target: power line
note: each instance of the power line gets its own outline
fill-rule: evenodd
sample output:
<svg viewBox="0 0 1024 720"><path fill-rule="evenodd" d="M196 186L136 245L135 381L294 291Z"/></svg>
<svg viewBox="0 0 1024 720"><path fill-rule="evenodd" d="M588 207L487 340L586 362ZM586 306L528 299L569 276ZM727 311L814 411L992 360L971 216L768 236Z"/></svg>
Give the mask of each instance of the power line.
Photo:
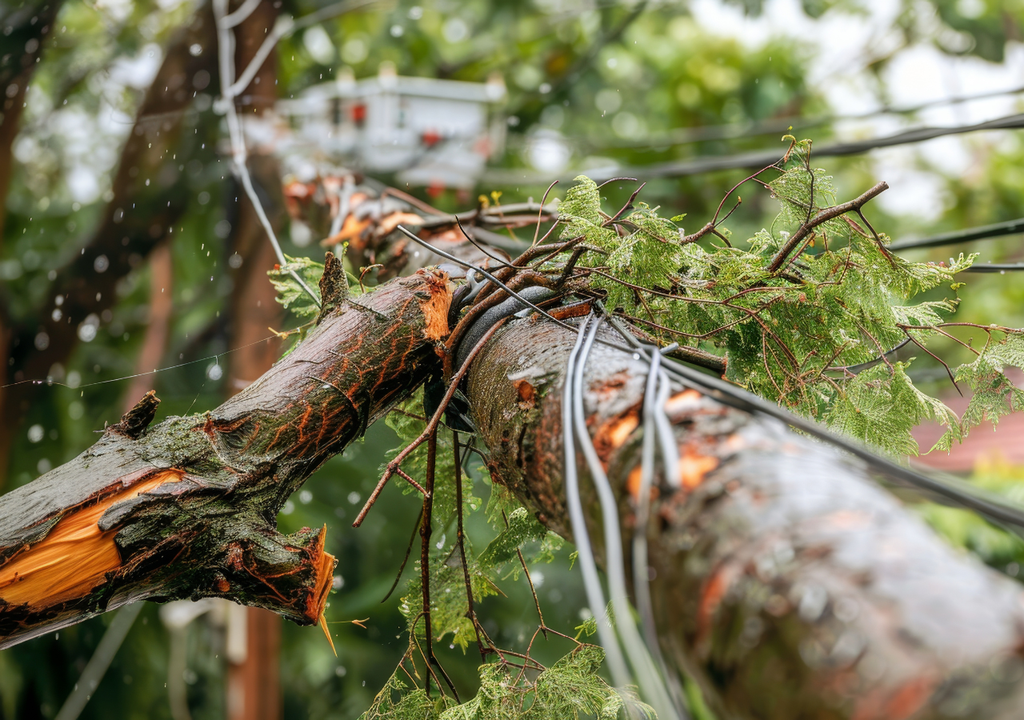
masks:
<svg viewBox="0 0 1024 720"><path fill-rule="evenodd" d="M1024 127L1024 112L976 124L947 127L925 127L908 130L890 136L859 141L830 144L814 149L813 157L835 157L860 154L876 149L920 142L940 137L987 130L1004 129L1015 129ZM696 158L692 160L674 161L630 168L617 168L614 173L633 175L645 178L689 176L717 170L734 169L750 169L767 166L777 161L780 155L777 150L735 154L730 156Z"/></svg>
<svg viewBox="0 0 1024 720"><path fill-rule="evenodd" d="M483 182L499 184L546 184L555 179L570 180L577 175L586 174L596 182L622 175L630 175L646 179L682 177L732 169L754 169L774 165L781 158L778 150L742 152L732 155L699 157L689 160L673 161L642 166L625 166L616 164L600 167L582 169L569 173L557 175L524 169L497 169L488 171L483 178ZM908 130L889 136L865 140L825 145L814 149L813 157L835 157L861 154L875 149L916 143L940 137L990 130L1024 128L1024 112L975 124L946 127L925 127Z"/></svg>
<svg viewBox="0 0 1024 720"><path fill-rule="evenodd" d="M1024 233L1024 217L1000 223L941 234L930 237L897 242L889 245L888 249L895 251L910 249L938 247L970 242L990 238L1020 233Z"/></svg>
<svg viewBox="0 0 1024 720"><path fill-rule="evenodd" d="M884 106L862 113L823 115L816 117L794 116L758 121L753 121L674 129L658 135L649 135L639 139L625 139L609 141L597 141L583 140L583 143L595 149L620 149L642 147L672 146L707 141L737 139L784 132L794 128L800 130L836 122L871 119L879 116L912 114L935 107L946 107L975 101L1024 93L1024 85L1013 88L976 94L937 99L909 106L898 107Z"/></svg>

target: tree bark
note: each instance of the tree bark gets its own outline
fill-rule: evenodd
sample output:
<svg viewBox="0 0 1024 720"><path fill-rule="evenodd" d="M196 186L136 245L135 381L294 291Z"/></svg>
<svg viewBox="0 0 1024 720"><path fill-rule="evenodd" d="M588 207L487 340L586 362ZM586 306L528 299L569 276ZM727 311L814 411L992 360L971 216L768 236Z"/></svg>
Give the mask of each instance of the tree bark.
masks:
<svg viewBox="0 0 1024 720"><path fill-rule="evenodd" d="M778 421L729 408L691 389L677 387L666 406L680 450L680 489L653 499L648 533L652 601L662 653L673 667L696 678L718 717L787 719L1018 718L1024 708L1024 594L1018 584L949 547L868 477L867 471L827 447L799 436ZM491 477L511 488L544 525L571 538L564 493L561 406L562 374L576 335L556 325L523 320L499 330L470 371L467 394L489 454ZM648 365L626 353L597 343L587 365L584 384L586 421L616 494L626 548L634 524L642 429L640 419ZM595 555L603 554L598 503L591 483L583 482L581 492Z"/></svg>
<svg viewBox="0 0 1024 720"><path fill-rule="evenodd" d="M356 301L338 294L345 277L338 261L329 255L322 290L325 310L307 340L262 377L215 410L200 416L172 417L150 428L158 400L150 393L83 455L0 498L0 648L137 600L224 597L246 605L269 609L303 625L319 621L331 582L335 559L323 552L324 530L305 529L288 537L276 531L276 515L282 504L318 466L359 436L395 402L406 396L438 362L432 350L433 340L447 333L446 318L451 292L444 273L423 272L388 284Z"/></svg>

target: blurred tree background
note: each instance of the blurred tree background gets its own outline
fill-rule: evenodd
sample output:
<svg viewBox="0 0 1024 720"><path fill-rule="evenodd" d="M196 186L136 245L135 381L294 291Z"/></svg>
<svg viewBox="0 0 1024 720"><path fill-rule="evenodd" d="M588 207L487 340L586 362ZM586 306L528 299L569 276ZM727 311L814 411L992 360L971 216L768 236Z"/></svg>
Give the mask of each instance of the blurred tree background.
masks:
<svg viewBox="0 0 1024 720"><path fill-rule="evenodd" d="M265 274L274 257L229 167L211 14L206 4L180 0L8 2L0 12L0 238L0 488L18 487L78 454L146 390L156 388L163 416L211 408L255 377L281 350L267 331L296 325L276 309ZM252 114L348 71L366 78L390 61L401 75L481 81L498 72L507 86L507 146L471 193L404 188L445 210L469 209L477 195L500 191L502 204L540 196L555 178L557 198L574 175L617 166L648 182L641 199L687 216L694 230L711 218L725 193L750 172L742 168L684 176L671 170L689 160L759 151L784 152L787 128L817 144L885 137L913 127L968 125L1020 112L1024 60L1022 0L699 0L675 2L403 0L341 5L331 18L287 34L239 106ZM373 427L363 443L327 463L281 511L282 531L328 524L328 551L340 559L329 612L337 659L318 629L283 626L279 658L283 717L355 718L367 708L406 648L397 595L380 604L398 570L417 516L417 503L393 488L359 531L349 527L396 437L385 427ZM1024 216L1024 147L1018 130L966 134L816 162L835 176L841 200L855 196L881 178L893 186L869 211L895 241L1004 221ZM152 603L144 608L81 717L218 718L229 714L231 614L216 608L174 631ZM107 615L0 653L0 718L54 718L113 619ZM1024 327L1024 286L1010 273L974 276L962 293L964 320ZM585 604L566 549L532 573L549 626L573 635ZM520 646L538 624L529 586L511 577L480 609L486 629L500 646ZM319 247L299 247L288 233L276 160L255 154L250 164L289 254L319 256ZM261 2L259 32L238 28L240 68L275 21L333 7L328 2ZM740 238L769 222L778 209L765 190L747 184L730 228ZM446 649L441 660L467 695L477 685L474 656ZM1019 235L976 243L984 263L1021 261ZM609 203L624 201L635 184L606 185ZM537 655L553 660L571 646L552 639ZM468 531L481 547L490 532L483 522ZM918 251L915 259L948 257L943 248ZM1000 562L1012 561L1019 549L999 547ZM480 478L475 493L486 498L488 489ZM951 533L972 544L960 525ZM364 628L344 622L369 617Z"/></svg>

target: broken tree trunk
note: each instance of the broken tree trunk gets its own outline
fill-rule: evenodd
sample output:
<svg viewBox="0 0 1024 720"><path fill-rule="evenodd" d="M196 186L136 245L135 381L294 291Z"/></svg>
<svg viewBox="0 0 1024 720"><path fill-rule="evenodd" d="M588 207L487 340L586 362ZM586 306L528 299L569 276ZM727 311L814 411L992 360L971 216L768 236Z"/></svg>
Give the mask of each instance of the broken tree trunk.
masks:
<svg viewBox="0 0 1024 720"><path fill-rule="evenodd" d="M677 387L666 406L680 451L680 490L653 497L648 533L652 604L662 652L669 664L696 679L719 718L891 720L958 717L1019 718L1024 710L1024 594L1018 584L948 546L868 477L867 471L826 446L795 434L779 421L731 409L691 389ZM522 320L499 330L469 373L468 396L489 455L492 478L510 487L545 526L571 538L564 494L561 402L564 367L576 335L551 323ZM627 559L639 486L643 396L648 365L629 353L596 343L583 375L587 424L616 494ZM580 484L591 541L602 555L601 513L592 483ZM622 342L610 329L603 337Z"/></svg>
<svg viewBox="0 0 1024 720"><path fill-rule="evenodd" d="M431 341L447 333L446 318L451 292L444 273L422 272L390 283L354 302L338 294L345 277L338 261L329 255L322 290L324 308L316 327L299 347L250 386L208 414L170 418L150 428L158 400L150 393L86 453L0 498L0 648L138 600L224 597L246 605L266 608L304 625L319 621L331 583L335 559L323 551L325 529L305 529L288 537L276 531L276 515L282 504L319 465L342 449L414 388L437 362Z"/></svg>

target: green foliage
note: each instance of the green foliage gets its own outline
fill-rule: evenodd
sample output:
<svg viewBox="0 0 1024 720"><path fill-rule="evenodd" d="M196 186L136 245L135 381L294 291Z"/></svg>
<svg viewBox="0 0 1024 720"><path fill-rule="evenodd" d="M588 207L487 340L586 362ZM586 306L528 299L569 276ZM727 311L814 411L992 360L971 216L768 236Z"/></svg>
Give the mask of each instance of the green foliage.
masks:
<svg viewBox="0 0 1024 720"><path fill-rule="evenodd" d="M313 320L319 312L319 295L314 298L297 282L295 276L297 276L316 294L324 268L323 264L304 256L295 258L286 256L287 263L283 266L276 266L267 273L277 293L277 301L285 308L301 319Z"/></svg>
<svg viewBox="0 0 1024 720"><path fill-rule="evenodd" d="M485 664L480 667L480 689L472 699L456 706L445 697L433 702L421 689L411 689L396 672L377 696L369 710L361 716L361 720L505 720L509 718L524 720L577 720L582 717L614 720L622 716L627 706L631 713L627 717L655 718L653 709L638 700L632 692L612 688L597 674L604 658L604 651L596 645L579 644L549 668L524 670L504 662Z"/></svg>
<svg viewBox="0 0 1024 720"><path fill-rule="evenodd" d="M1024 406L1024 394L1003 374L1003 367L1024 367L1024 333L1007 327L971 325L987 335L981 350L959 340L976 357L954 370L956 381L965 383L976 393L962 418L941 402L916 388L907 371L913 357L897 362L881 357L903 342L923 350L930 341L953 337L963 324L946 320L958 308L956 275L971 266L976 255L960 256L949 263L914 263L887 252L888 238L874 230L859 203L844 213L828 213L839 202L830 175L811 165L809 141L793 142L775 178L765 184L782 208L771 226L755 233L746 243L736 243L721 226L690 243L675 222L659 218L655 209L642 204L628 213L603 214L598 187L588 178L579 178L560 207L563 238L581 237L589 249L580 264L593 270L592 285L607 292L607 305L667 342L675 341L726 356L729 377L739 385L890 453L916 454L918 448L909 430L924 419L936 420L948 429L936 447L946 450L972 427ZM947 296L932 300L919 297L946 287Z"/></svg>
<svg viewBox="0 0 1024 720"><path fill-rule="evenodd" d="M937 505L930 504L922 506L921 512L930 525L943 535L954 545L965 548L978 556L989 565L1019 577L1024 563L1024 540L1012 533L1003 532L975 514L965 510ZM1024 502L1024 468L1011 465L1000 459L989 457L981 457L970 480L980 489L1004 496L1018 502Z"/></svg>
<svg viewBox="0 0 1024 720"><path fill-rule="evenodd" d="M360 720L431 720L439 717L439 713L447 708L452 702L443 696L435 700L429 698L423 690L410 688L399 675L400 669L396 671L377 695L369 709L360 716Z"/></svg>

